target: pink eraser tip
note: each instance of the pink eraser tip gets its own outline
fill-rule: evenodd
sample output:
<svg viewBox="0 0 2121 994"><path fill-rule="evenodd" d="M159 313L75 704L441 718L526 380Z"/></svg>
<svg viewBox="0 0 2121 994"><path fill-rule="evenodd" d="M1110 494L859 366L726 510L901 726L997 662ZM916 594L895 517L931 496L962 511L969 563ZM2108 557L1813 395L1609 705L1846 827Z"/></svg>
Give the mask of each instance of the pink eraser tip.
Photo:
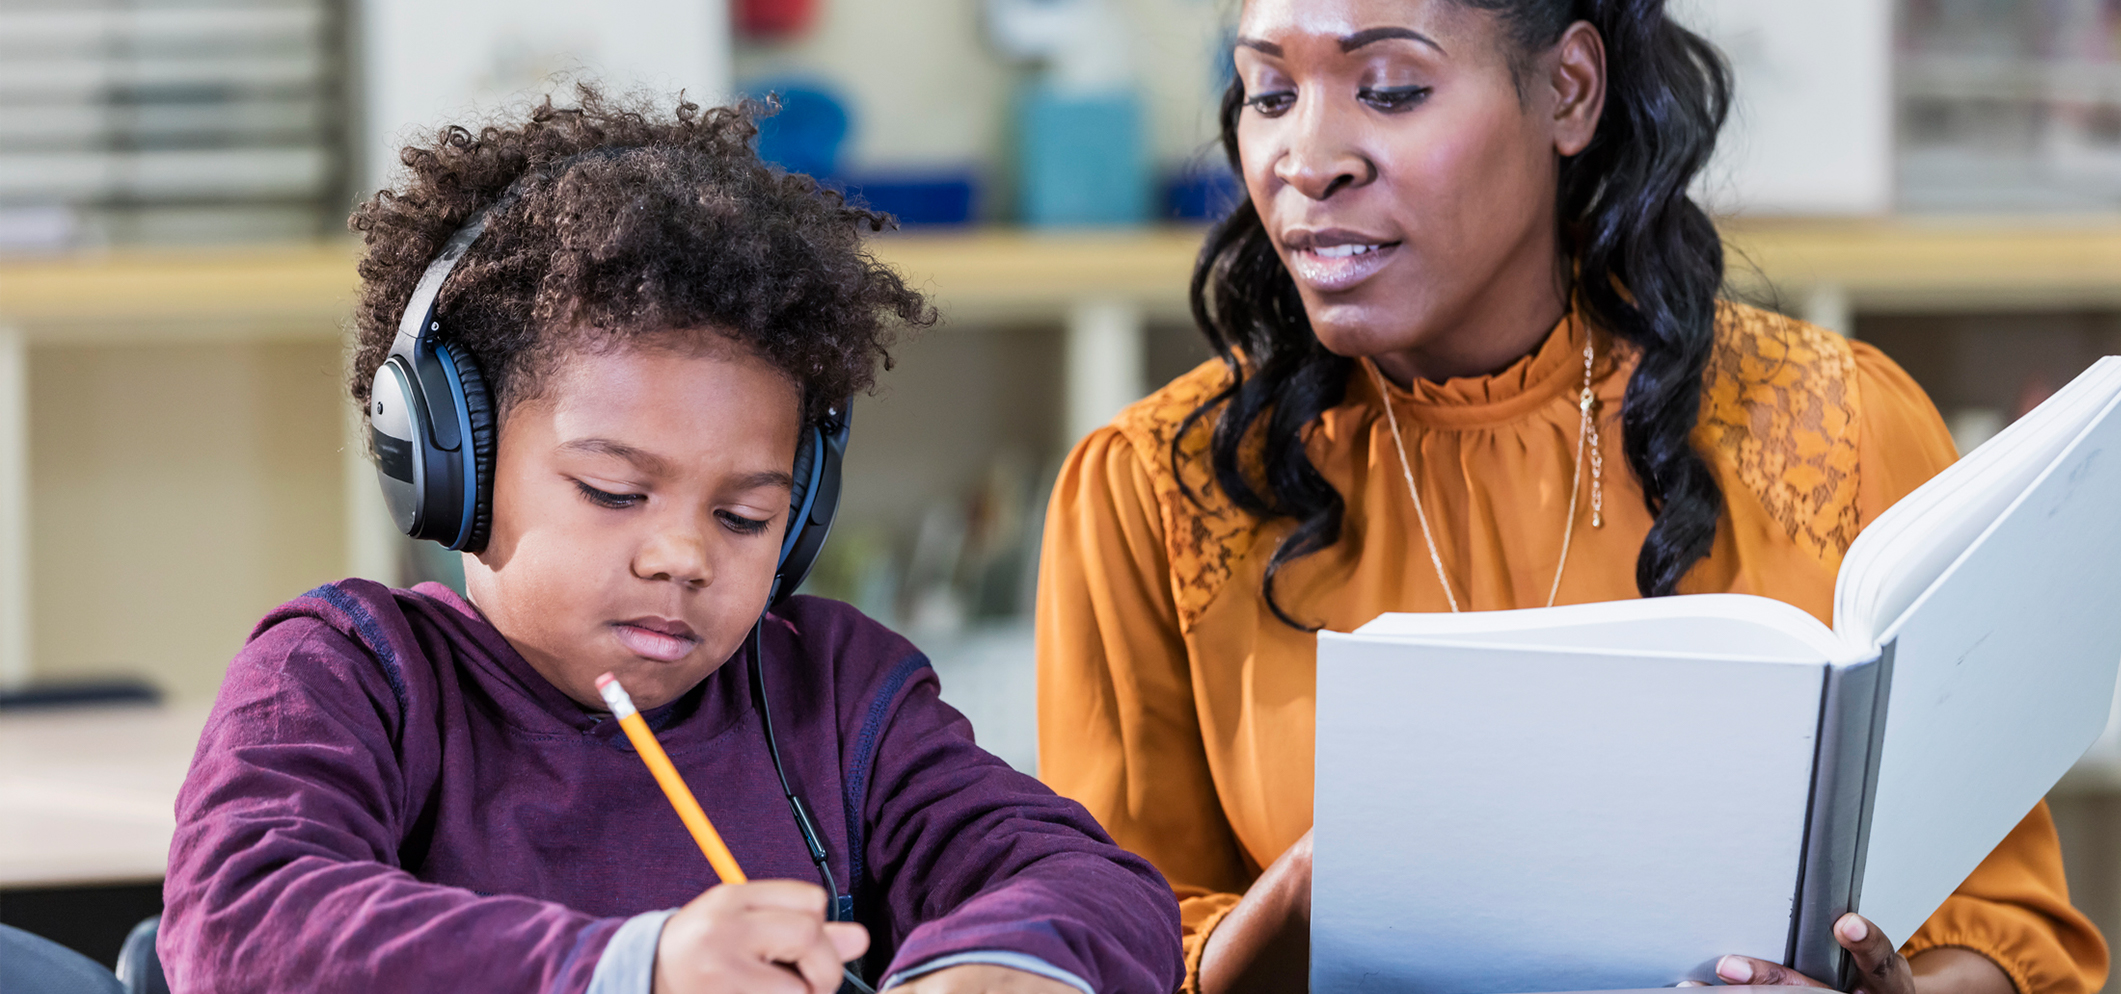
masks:
<svg viewBox="0 0 2121 994"><path fill-rule="evenodd" d="M611 673L607 672L599 676L595 682L598 689L601 690L607 685L615 681L615 676Z"/></svg>

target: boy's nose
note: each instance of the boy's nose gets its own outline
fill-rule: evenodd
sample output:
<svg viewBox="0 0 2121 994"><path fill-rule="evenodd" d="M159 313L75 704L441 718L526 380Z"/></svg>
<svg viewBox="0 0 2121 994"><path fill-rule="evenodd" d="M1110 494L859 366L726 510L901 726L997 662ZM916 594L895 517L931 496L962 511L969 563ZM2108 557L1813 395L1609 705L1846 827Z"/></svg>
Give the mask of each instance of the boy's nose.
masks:
<svg viewBox="0 0 2121 994"><path fill-rule="evenodd" d="M691 586L704 586L713 578L705 539L696 528L670 528L657 531L639 550L634 559L634 574L644 579L678 582Z"/></svg>

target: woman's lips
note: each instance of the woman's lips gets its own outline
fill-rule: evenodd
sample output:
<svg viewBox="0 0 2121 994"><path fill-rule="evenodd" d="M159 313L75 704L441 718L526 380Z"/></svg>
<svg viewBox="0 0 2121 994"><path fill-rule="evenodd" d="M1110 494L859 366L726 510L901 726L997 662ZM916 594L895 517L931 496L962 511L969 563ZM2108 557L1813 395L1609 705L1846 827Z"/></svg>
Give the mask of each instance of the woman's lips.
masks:
<svg viewBox="0 0 2121 994"><path fill-rule="evenodd" d="M630 651L642 657L664 662L673 662L687 655L699 644L700 639L687 633L674 633L632 622L619 622L612 626L617 639Z"/></svg>
<svg viewBox="0 0 2121 994"><path fill-rule="evenodd" d="M1386 266L1399 249L1398 241L1372 244L1344 244L1320 247L1316 246L1290 249L1289 268L1297 281L1317 292L1328 293L1342 292L1354 288Z"/></svg>

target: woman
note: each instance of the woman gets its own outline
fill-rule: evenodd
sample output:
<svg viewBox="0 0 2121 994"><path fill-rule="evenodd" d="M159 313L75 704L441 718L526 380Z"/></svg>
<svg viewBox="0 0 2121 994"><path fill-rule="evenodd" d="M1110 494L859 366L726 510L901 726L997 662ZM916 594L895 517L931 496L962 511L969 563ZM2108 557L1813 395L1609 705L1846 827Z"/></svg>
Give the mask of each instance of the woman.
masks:
<svg viewBox="0 0 2121 994"><path fill-rule="evenodd" d="M1881 353L1802 323L1718 299L1723 252L1709 217L1685 196L1728 110L1729 73L1709 44L1663 18L1661 0L1248 0L1235 46L1236 80L1222 103L1222 141L1250 196L1208 237L1192 282L1195 316L1221 357L1180 378L1080 443L1062 472L1049 516L1039 607L1042 772L1052 786L1086 803L1121 843L1149 857L1175 884L1187 929L1189 990L1300 989L1307 960L1315 630L1348 630L1386 611L1486 610L1719 590L1773 596L1828 619L1838 562L1864 524L1955 458L1947 433L1924 394ZM1886 937L1854 915L1836 925L1873 994L2090 992L2102 985L2108 958L2098 934L2068 903L2051 819L2037 807L1916 935ZM1717 969L1732 982L1824 985L1774 964L1731 955ZM1744 788L1703 808L1743 812Z"/></svg>

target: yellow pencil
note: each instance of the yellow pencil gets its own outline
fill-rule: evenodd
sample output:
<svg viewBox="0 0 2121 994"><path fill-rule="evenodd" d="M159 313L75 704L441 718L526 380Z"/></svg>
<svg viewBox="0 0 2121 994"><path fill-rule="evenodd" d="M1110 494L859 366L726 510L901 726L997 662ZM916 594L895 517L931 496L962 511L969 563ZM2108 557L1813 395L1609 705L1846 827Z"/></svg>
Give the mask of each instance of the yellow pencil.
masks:
<svg viewBox="0 0 2121 994"><path fill-rule="evenodd" d="M598 677L596 684L605 701L712 867L724 883L746 883L747 879L734 857L677 771L625 691L611 673Z"/></svg>

